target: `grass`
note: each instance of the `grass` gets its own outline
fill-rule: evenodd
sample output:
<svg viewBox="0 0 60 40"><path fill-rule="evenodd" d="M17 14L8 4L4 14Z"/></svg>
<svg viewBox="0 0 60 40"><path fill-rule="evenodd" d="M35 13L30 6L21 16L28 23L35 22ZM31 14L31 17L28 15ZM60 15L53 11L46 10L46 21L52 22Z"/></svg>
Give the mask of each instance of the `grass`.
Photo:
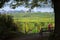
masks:
<svg viewBox="0 0 60 40"><path fill-rule="evenodd" d="M27 22L54 22L54 19L52 18L44 18L32 17L34 18L27 17L29 18L24 18L16 19L14 18L15 21Z"/></svg>

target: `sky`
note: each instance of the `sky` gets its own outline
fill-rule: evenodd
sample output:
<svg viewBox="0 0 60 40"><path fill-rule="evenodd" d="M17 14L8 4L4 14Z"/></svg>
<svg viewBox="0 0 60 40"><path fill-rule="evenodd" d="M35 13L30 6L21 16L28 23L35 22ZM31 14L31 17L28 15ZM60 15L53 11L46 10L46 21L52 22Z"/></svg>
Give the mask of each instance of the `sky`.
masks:
<svg viewBox="0 0 60 40"><path fill-rule="evenodd" d="M24 11L28 11L30 9L23 6L20 6L14 9L10 8L9 5L7 5L7 4L6 2L3 9L2 7L0 10L11 11L16 11L17 10L18 11L23 10ZM40 7L42 8L38 7L40 8L36 7L33 9L32 10L32 11L37 12L54 12L53 8L49 7ZM11 2L8 2L8 3L9 4L14 0L9 1Z"/></svg>

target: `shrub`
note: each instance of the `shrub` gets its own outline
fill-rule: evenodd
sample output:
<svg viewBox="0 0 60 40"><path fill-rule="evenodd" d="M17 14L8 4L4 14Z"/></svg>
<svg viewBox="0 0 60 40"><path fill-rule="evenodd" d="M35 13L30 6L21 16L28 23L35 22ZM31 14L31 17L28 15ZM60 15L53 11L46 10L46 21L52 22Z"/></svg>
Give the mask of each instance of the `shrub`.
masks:
<svg viewBox="0 0 60 40"><path fill-rule="evenodd" d="M0 39L4 39L8 38L13 37L18 33L18 28L16 24L15 24L13 19L12 16L4 14L0 14ZM22 33L21 32L21 34L22 34Z"/></svg>

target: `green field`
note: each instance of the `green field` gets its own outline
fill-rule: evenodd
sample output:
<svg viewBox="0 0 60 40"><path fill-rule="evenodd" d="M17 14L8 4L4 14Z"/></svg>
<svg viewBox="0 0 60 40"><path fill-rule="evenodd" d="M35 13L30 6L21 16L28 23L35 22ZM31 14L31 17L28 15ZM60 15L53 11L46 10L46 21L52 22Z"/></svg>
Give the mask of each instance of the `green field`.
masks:
<svg viewBox="0 0 60 40"><path fill-rule="evenodd" d="M48 23L52 23L54 26L54 13L46 13L48 12L44 13L39 12L37 13L30 13L26 12L28 13L12 13L8 15L12 15L15 23L17 24L19 28L18 27L19 31L26 33L35 33L39 32L42 27L44 28L45 26L47 28Z"/></svg>

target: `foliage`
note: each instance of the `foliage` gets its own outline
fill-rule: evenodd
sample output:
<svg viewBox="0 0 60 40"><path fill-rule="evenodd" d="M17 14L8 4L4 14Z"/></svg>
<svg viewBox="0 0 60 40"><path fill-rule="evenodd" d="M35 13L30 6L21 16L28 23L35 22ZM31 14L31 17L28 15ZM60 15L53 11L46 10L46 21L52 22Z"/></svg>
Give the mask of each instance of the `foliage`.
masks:
<svg viewBox="0 0 60 40"><path fill-rule="evenodd" d="M54 24L54 18L53 20L54 16L53 15L55 14L51 13L53 14L46 13L42 13L38 12L40 13L21 13L9 14L10 15L14 16L13 19L14 17L14 22L18 25L19 29L19 31L23 32L24 33L35 33L40 32L41 28L46 28L47 30L48 26L48 23L50 23ZM50 14L49 15L49 16L46 15Z"/></svg>
<svg viewBox="0 0 60 40"><path fill-rule="evenodd" d="M14 22L12 16L4 14L0 14L0 39L3 39L13 37L18 35L16 34L20 33L18 32L18 28L16 24ZM22 34L21 32L20 34Z"/></svg>
<svg viewBox="0 0 60 40"><path fill-rule="evenodd" d="M8 0L0 0L0 8L2 8L5 3L6 2L10 1Z"/></svg>
<svg viewBox="0 0 60 40"><path fill-rule="evenodd" d="M13 1L17 3L15 4L13 4L13 2L10 4L13 9L14 9L19 6L24 4L24 2L27 8L30 4L31 6L30 7L32 10L35 6L36 7L41 5L37 3L39 2L43 2L47 3L47 0L33 0L31 1L33 2L29 3L30 0L15 0ZM11 0L0 0L0 8L4 6L3 5L6 3L4 2L9 2Z"/></svg>

